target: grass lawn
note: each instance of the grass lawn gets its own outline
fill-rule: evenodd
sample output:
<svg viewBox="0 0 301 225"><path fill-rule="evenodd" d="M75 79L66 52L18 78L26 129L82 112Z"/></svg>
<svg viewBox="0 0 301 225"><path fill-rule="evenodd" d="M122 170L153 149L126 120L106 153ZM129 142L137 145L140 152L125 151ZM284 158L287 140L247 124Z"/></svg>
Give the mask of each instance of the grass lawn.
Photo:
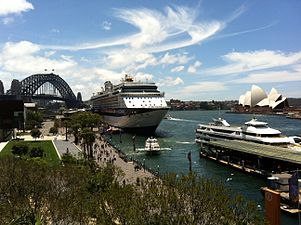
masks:
<svg viewBox="0 0 301 225"><path fill-rule="evenodd" d="M32 147L36 147L40 146L43 149L46 156L42 158L51 165L58 165L60 164L60 160L54 147L52 143L52 141L25 141L28 145L30 150ZM4 155L12 155L11 150L15 143L23 142L25 142L21 140L15 141L17 140L11 140L4 148L0 153L0 157Z"/></svg>

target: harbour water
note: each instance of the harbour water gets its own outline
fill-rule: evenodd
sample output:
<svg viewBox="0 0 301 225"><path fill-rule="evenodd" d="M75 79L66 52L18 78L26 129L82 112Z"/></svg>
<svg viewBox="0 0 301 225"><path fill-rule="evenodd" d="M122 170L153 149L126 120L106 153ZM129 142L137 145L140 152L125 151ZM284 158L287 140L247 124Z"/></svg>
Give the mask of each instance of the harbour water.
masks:
<svg viewBox="0 0 301 225"><path fill-rule="evenodd" d="M223 182L236 193L239 193L256 202L259 212L263 213L263 199L259 188L266 185L266 180L262 178L252 176L200 157L198 145L194 142L195 134L195 130L198 123L206 123L211 122L213 118L221 117L227 120L231 124L236 125L240 125L249 120L254 116L250 114L238 114L226 113L226 111L172 111L168 113L172 119L162 121L156 132L156 136L161 147L167 149L159 155L155 156L148 156L143 152L134 151L132 134L112 135L112 142L130 157L139 161L152 169L160 173L173 172L180 175L189 173L189 165L187 157L188 152L192 152L192 170L201 176L209 177ZM301 120L288 119L282 116L272 115L256 115L256 118L261 121L268 122L271 127L277 129L281 130L283 134L290 136L296 135L301 136ZM143 148L146 138L137 134L134 140L136 148ZM298 224L298 220L282 214L282 224Z"/></svg>

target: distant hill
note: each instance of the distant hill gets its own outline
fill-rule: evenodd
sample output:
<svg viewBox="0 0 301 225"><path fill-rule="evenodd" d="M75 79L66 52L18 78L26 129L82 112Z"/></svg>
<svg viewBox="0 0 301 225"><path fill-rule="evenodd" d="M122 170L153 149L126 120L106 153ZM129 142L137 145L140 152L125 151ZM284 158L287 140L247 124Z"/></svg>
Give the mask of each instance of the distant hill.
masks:
<svg viewBox="0 0 301 225"><path fill-rule="evenodd" d="M294 107L301 107L301 98L287 98L289 106Z"/></svg>

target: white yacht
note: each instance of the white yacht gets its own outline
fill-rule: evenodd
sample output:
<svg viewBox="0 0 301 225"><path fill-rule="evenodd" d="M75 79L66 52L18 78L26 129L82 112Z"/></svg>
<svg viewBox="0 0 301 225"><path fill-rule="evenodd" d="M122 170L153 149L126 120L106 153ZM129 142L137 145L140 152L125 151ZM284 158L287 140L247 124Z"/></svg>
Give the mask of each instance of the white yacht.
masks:
<svg viewBox="0 0 301 225"><path fill-rule="evenodd" d="M221 118L218 119L214 119L214 122L207 125L201 124L198 125L196 131L196 142L201 143L205 141L215 140L222 139L236 139L255 142L263 144L284 146L285 147L293 143L293 140L289 137L283 135L280 131L276 129L270 128L266 122L261 122L254 118L246 123L242 127L236 126L232 126L225 120Z"/></svg>
<svg viewBox="0 0 301 225"><path fill-rule="evenodd" d="M133 76L125 75L124 79L122 79L120 84L114 85L109 81L105 82L104 90L95 94L91 97L92 107L92 111L101 114L103 122L126 131L129 130L133 130L140 133L153 133L164 117L169 109L164 98L164 93L158 91L155 83L149 82L134 81Z"/></svg>
<svg viewBox="0 0 301 225"><path fill-rule="evenodd" d="M161 149L157 139L152 137L151 137L147 138L147 139L145 143L145 146L144 150L147 154L154 155L160 154L160 151Z"/></svg>

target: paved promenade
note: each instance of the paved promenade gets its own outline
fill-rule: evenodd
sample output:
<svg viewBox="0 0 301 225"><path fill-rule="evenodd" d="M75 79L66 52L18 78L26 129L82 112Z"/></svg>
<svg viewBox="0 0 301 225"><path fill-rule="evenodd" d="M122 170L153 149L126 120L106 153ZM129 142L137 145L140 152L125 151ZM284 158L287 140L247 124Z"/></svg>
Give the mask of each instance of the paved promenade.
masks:
<svg viewBox="0 0 301 225"><path fill-rule="evenodd" d="M99 135L94 146L94 156L96 161L101 165L105 164L106 163L111 163L115 165L120 168L124 173L125 176L124 179L126 183L134 183L138 180L136 179L139 178L139 180L146 178L153 178L154 176L153 174L143 168L140 167L133 162L131 161L127 162L122 159L119 154L117 149L116 149L108 143L105 139L100 136Z"/></svg>

